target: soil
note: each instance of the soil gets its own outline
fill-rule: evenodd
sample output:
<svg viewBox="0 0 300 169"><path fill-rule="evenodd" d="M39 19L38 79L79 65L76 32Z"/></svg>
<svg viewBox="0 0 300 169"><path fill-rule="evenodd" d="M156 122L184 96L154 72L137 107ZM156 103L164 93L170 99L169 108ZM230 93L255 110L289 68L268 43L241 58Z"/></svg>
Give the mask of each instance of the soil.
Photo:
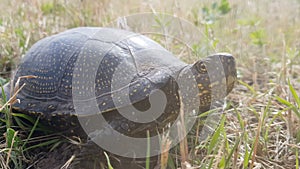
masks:
<svg viewBox="0 0 300 169"><path fill-rule="evenodd" d="M49 152L42 152L38 154L36 160L27 169L107 169L107 162L105 157L103 154L103 150L94 144L92 143L86 143L82 145L77 145L70 143L65 143L60 146ZM131 159L122 157L118 157L112 154L109 154L110 163L111 163L114 169L144 169L145 163L145 159ZM158 168L157 161L158 157L151 158L150 168Z"/></svg>

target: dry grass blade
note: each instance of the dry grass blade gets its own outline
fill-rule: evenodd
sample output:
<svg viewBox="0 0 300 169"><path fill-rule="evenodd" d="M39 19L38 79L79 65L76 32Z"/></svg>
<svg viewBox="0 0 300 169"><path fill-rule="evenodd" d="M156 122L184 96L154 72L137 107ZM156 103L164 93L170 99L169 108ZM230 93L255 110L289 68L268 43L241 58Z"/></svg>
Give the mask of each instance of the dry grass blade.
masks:
<svg viewBox="0 0 300 169"><path fill-rule="evenodd" d="M19 85L20 79L25 78L37 78L37 76L27 75L29 76L23 76L19 77L16 83L14 89L12 86L14 85L11 85L11 89L12 87L11 91L12 95L8 101L3 105L0 107L0 111L2 111L5 107L9 105L13 105L15 103L19 101L16 98L17 95L22 89L25 85L25 83L20 87Z"/></svg>
<svg viewBox="0 0 300 169"><path fill-rule="evenodd" d="M3 157L4 156L0 155L0 167L4 169L9 169L8 165L7 167L5 160L6 161Z"/></svg>
<svg viewBox="0 0 300 169"><path fill-rule="evenodd" d="M72 155L70 158L60 169L68 169L71 164L75 158L75 155Z"/></svg>
<svg viewBox="0 0 300 169"><path fill-rule="evenodd" d="M162 136L161 146L161 150L160 161L161 169L166 169L167 167L169 154L169 150L172 142L169 138L168 140L168 136L169 134L168 133Z"/></svg>
<svg viewBox="0 0 300 169"><path fill-rule="evenodd" d="M67 140L72 144L80 146L83 142L80 137L75 136L71 138L70 137L66 137Z"/></svg>
<svg viewBox="0 0 300 169"><path fill-rule="evenodd" d="M19 88L20 84L19 86L20 80L25 78L28 79L33 78L37 78L37 76L29 75L25 76L22 76L18 78L15 85L14 86L12 93L15 93L20 90L20 86Z"/></svg>
<svg viewBox="0 0 300 169"><path fill-rule="evenodd" d="M187 156L188 154L185 147L186 147L185 139L184 137L180 143L180 147L179 145L180 149L181 161L182 169L186 169L185 165L185 161L186 162L188 158ZM183 136L182 132L181 134L182 130L182 126L181 122L178 122L177 125L178 132L180 140Z"/></svg>
<svg viewBox="0 0 300 169"><path fill-rule="evenodd" d="M262 113L258 124L258 126L256 132L254 143L253 147L253 151L251 160L250 169L251 169L255 166L254 165L256 158L258 148L260 135L261 131L261 127L263 122L264 117L263 119L262 115L263 117Z"/></svg>
<svg viewBox="0 0 300 169"><path fill-rule="evenodd" d="M177 128L180 141L181 140L180 144L180 148L181 160L182 169L187 169L186 163L188 160L188 153L189 155L188 149L188 145L186 135L186 131L184 119L184 107L181 101L180 114L180 121L177 122Z"/></svg>

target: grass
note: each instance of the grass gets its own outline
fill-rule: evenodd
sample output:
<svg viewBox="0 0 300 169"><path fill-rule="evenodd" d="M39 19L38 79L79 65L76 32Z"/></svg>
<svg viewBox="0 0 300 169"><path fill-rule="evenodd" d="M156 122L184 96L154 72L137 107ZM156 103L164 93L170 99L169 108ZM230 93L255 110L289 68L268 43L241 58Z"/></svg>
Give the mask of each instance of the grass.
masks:
<svg viewBox="0 0 300 169"><path fill-rule="evenodd" d="M194 166L200 168L299 168L300 132L300 103L299 99L300 83L300 29L300 0L279 1L257 0L247 1L239 0L191 1L139 1L131 0L123 2L102 0L97 2L90 0L76 0L72 1L54 0L30 1L2 0L0 14L0 37L1 41L0 52L0 83L4 84L22 57L33 44L40 39L73 27L82 26L105 26L120 16L125 16L136 13L150 12L155 13L161 12L187 19L203 33L199 35L200 42L192 45L190 50L197 56L193 57L186 56L190 52L178 41L169 41L164 37L153 37L182 59L190 63L196 60L199 56L203 57L210 53L223 51L231 53L236 57L239 77L239 81L234 90L228 97L228 106L219 126L209 138L197 138L197 128L192 131L187 139L188 151L184 149L184 143L174 152L165 153L161 161L170 168ZM34 120L30 126L21 122L10 125L9 118L5 118L1 123L0 129L2 133L0 141L0 168L24 168L32 156L28 153L34 139L32 135L39 128ZM55 147L61 140L54 136L49 142L40 140L35 142L38 147ZM169 26L162 18L157 18L157 25L167 30ZM185 39L191 32L184 32L181 38ZM12 115L14 119L24 115ZM5 112L9 113L9 108L5 106ZM140 30L147 29L140 25ZM169 145L167 138L165 145ZM177 162L184 159L181 164ZM23 126L24 130L18 130ZM4 100L1 105L5 104Z"/></svg>

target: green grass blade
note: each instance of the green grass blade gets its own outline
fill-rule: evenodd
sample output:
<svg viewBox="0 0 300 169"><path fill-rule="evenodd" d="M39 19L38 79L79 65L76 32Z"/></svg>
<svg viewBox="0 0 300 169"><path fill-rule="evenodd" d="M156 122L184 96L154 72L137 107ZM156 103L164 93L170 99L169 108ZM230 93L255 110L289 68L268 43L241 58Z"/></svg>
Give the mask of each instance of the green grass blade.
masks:
<svg viewBox="0 0 300 169"><path fill-rule="evenodd" d="M198 118L202 118L206 117L211 114L217 111L215 110L217 109L212 109L210 110L209 110L205 112L198 115Z"/></svg>
<svg viewBox="0 0 300 169"><path fill-rule="evenodd" d="M7 102L7 98L3 87L1 84L1 90L2 94L3 102Z"/></svg>
<svg viewBox="0 0 300 169"><path fill-rule="evenodd" d="M218 128L215 132L211 139L208 149L208 154L211 154L214 149L216 146L218 142L220 134L220 128Z"/></svg>
<svg viewBox="0 0 300 169"><path fill-rule="evenodd" d="M288 101L278 96L275 96L275 99L281 103L289 107L293 106L292 103L291 103Z"/></svg>
<svg viewBox="0 0 300 169"><path fill-rule="evenodd" d="M220 169L224 169L226 165L226 160L224 156L222 156L218 166L219 166Z"/></svg>
<svg viewBox="0 0 300 169"><path fill-rule="evenodd" d="M22 148L23 150L25 146L28 142L36 128L38 124L40 117L41 116L39 116L36 121L30 132L23 145L22 144Z"/></svg>
<svg viewBox="0 0 300 169"><path fill-rule="evenodd" d="M293 87L290 82L290 80L288 80L288 82L289 88L296 103L299 108L300 106L300 101L299 97L297 93Z"/></svg>
<svg viewBox="0 0 300 169"><path fill-rule="evenodd" d="M59 146L62 142L58 141L60 142L54 143L54 144L49 150L50 153L52 151Z"/></svg>
<svg viewBox="0 0 300 169"><path fill-rule="evenodd" d="M247 147L245 147L245 152L244 157L243 168L248 168L250 157L251 154L249 152Z"/></svg>
<svg viewBox="0 0 300 169"><path fill-rule="evenodd" d="M111 165L109 157L105 151L104 153L105 157L106 157L108 168L109 169L113 169L112 165Z"/></svg>
<svg viewBox="0 0 300 169"><path fill-rule="evenodd" d="M238 80L238 82L250 90L253 95L257 95L257 93L255 89L251 86L244 82L240 80Z"/></svg>
<svg viewBox="0 0 300 169"><path fill-rule="evenodd" d="M34 120L36 119L28 115L20 113L13 113L11 114L15 117L20 117L28 121L33 124L34 124L36 120Z"/></svg>
<svg viewBox="0 0 300 169"><path fill-rule="evenodd" d="M237 111L235 111L237 115L238 121L242 130L246 129L245 128L244 125L245 127L245 123L239 111L235 110Z"/></svg>
<svg viewBox="0 0 300 169"><path fill-rule="evenodd" d="M48 141L44 142L43 142L39 144L36 144L27 148L24 149L24 151L28 151L28 150L40 147L47 146L52 144L56 144L58 142L62 140L60 139L55 139L51 140Z"/></svg>
<svg viewBox="0 0 300 169"><path fill-rule="evenodd" d="M240 143L240 137L238 137L233 147L229 153L229 154L225 162L224 167L225 168L227 168L228 164L229 166L230 161L232 158L233 154L239 145Z"/></svg>
<svg viewBox="0 0 300 169"><path fill-rule="evenodd" d="M275 96L276 100L285 105L291 109L292 109L295 114L296 114L299 119L300 117L300 113L298 108L290 102L278 96Z"/></svg>
<svg viewBox="0 0 300 169"><path fill-rule="evenodd" d="M300 104L300 99L296 91L292 85L291 84L289 79L288 82L288 83L290 91L291 92L294 99L296 103L296 106L293 106L292 108L294 112L298 117L300 120L300 110L299 112Z"/></svg>
<svg viewBox="0 0 300 169"><path fill-rule="evenodd" d="M167 168L174 169L176 169L175 163L173 159L173 157L172 159L169 153L168 164Z"/></svg>
<svg viewBox="0 0 300 169"><path fill-rule="evenodd" d="M248 135L247 132L249 131L245 130L244 131L241 138L242 138L241 143L242 141L245 145L244 144L245 149L244 156L243 164L243 168L248 168L249 162L251 155L251 150L249 153L249 148L247 144L249 141Z"/></svg>
<svg viewBox="0 0 300 169"><path fill-rule="evenodd" d="M6 128L10 128L12 123L11 120L11 116L10 112L11 113L9 108L8 105L7 97L4 90L4 88L1 84L1 90L2 94L3 104L5 105L4 107L0 107L0 111L4 111L2 112L6 115L4 115L4 119L3 122L4 120L6 124Z"/></svg>
<svg viewBox="0 0 300 169"><path fill-rule="evenodd" d="M32 126L29 124L24 123L24 121L23 121L19 118L18 117L14 117L14 121L18 127L25 131L26 131Z"/></svg>
<svg viewBox="0 0 300 169"><path fill-rule="evenodd" d="M217 128L212 137L208 148L208 154L211 154L212 152L217 146L221 131L224 129L225 116L223 115L222 114L222 119L221 119L219 127Z"/></svg>

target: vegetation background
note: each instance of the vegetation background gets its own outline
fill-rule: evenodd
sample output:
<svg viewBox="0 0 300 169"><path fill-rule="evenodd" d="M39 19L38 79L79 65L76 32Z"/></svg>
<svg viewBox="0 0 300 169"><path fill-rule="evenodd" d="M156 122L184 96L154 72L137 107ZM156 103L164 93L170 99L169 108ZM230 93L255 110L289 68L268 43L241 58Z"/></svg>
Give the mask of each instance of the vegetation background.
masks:
<svg viewBox="0 0 300 169"><path fill-rule="evenodd" d="M7 82L12 72L24 54L34 43L43 38L70 28L81 26L105 26L120 17L140 13L164 13L184 18L200 29L203 35L202 43L192 45L192 51L203 57L212 52L224 52L232 53L237 61L239 82L232 93L228 97L228 107L220 125L212 136L200 142L195 139L188 139L189 152L169 153L168 168L186 168L190 166L202 168L280 168L284 169L299 168L300 134L300 101L299 97L300 83L300 0L289 0L285 1L275 0L187 0L183 1L175 0L160 1L156 0L129 0L125 1L89 0L0 0L0 84ZM29 150L38 147L46 147L50 149L57 146L60 141L57 137L43 141L31 148L28 143L35 139L30 137L36 126L23 126L28 130L27 135L17 129L22 128L21 123L15 124L19 127L7 125L9 120L5 118L1 121L0 158L0 168L24 168L32 163L33 158ZM169 42L168 49L175 52L178 57L183 57L187 52L181 52L182 48L177 46L175 42ZM188 62L193 62L196 58L182 58ZM157 40L165 46L167 45L158 38ZM195 133L191 138L198 138ZM165 28L169 25L160 25ZM2 105L6 104L3 99Z"/></svg>

